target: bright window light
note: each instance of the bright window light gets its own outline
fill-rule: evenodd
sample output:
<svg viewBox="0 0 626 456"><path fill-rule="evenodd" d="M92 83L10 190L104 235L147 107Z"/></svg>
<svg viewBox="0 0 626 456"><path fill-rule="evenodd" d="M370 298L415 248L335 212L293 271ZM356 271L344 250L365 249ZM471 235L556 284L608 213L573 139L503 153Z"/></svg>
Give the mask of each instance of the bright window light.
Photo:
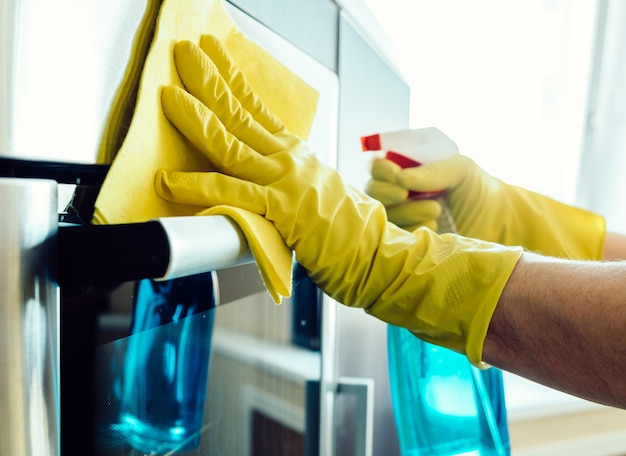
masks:
<svg viewBox="0 0 626 456"><path fill-rule="evenodd" d="M527 0L515 2L501 2L497 0L441 0L436 2L424 0L365 0L397 48L398 64L404 73L411 88L411 127L437 126L454 139L464 154L472 157L489 172L507 182L538 191L566 202L573 202L583 129L596 2L569 2L565 0Z"/></svg>

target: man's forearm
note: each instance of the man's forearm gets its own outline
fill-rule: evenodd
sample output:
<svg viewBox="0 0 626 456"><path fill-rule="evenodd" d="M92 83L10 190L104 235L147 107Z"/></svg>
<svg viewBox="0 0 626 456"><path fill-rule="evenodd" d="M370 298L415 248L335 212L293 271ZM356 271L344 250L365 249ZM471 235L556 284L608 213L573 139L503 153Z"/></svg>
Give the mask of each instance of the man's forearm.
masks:
<svg viewBox="0 0 626 456"><path fill-rule="evenodd" d="M494 313L484 346L483 357L485 362L554 388L594 401L626 409L626 339L626 262L583 262L559 260L525 253L508 282Z"/></svg>

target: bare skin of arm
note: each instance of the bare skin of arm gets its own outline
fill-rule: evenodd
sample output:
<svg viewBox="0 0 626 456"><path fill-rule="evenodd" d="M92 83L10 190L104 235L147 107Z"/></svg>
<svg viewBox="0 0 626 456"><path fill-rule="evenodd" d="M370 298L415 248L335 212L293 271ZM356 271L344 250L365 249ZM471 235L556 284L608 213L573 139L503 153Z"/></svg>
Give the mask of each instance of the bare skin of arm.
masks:
<svg viewBox="0 0 626 456"><path fill-rule="evenodd" d="M612 232L607 232L604 243L603 259L608 260L626 260L626 235Z"/></svg>
<svg viewBox="0 0 626 456"><path fill-rule="evenodd" d="M626 344L624 338L626 330L626 261L585 262L548 258L525 252L505 288L494 313L484 345L483 358L485 362L545 385L596 402L626 409ZM618 244L606 250L607 258L620 258L624 247ZM607 239L607 248L613 239Z"/></svg>

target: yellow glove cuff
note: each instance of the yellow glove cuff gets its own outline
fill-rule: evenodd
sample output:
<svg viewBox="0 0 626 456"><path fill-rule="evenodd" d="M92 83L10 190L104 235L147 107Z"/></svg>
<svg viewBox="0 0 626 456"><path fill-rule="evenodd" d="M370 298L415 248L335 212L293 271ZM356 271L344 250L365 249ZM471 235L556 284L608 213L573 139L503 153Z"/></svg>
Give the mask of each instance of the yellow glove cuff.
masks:
<svg viewBox="0 0 626 456"><path fill-rule="evenodd" d="M421 339L465 354L473 365L481 366L483 345L492 316L501 294L523 251L521 247L508 247L449 234L439 235L427 229L420 229L412 233L406 232L390 224L387 232L371 265L369 288L361 290L360 298L364 301L373 300L365 310L369 313L394 325L406 327ZM368 296L368 291L375 292L384 287L380 284L385 284L383 293L377 296ZM347 275L346 283L352 282Z"/></svg>

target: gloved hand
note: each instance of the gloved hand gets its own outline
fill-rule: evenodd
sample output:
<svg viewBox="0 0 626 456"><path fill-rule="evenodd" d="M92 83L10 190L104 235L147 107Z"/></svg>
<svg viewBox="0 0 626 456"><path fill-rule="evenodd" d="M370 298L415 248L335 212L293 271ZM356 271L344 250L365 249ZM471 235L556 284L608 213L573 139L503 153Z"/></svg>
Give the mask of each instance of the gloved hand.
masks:
<svg viewBox="0 0 626 456"><path fill-rule="evenodd" d="M288 132L247 88L242 78L232 77L236 70L218 47L210 51L210 58L191 42L180 42L175 47L175 61L182 81L189 92L177 87L164 87L162 94L162 106L167 117L198 150L207 157L219 172L159 173L154 180L158 194L170 201L207 207L223 204L240 207L264 216L273 223L288 247L294 250L298 262L306 268L312 279L325 293L345 305L364 308L367 312L387 322L408 328L419 337L466 354L474 364L481 363L482 346L494 308L505 285L521 254L521 248L510 248L452 235L440 236L427 229L409 233L388 222L384 208L380 203L346 184L335 170L322 164L302 141Z"/></svg>
<svg viewBox="0 0 626 456"><path fill-rule="evenodd" d="M540 194L507 184L489 175L467 156L458 155L419 167L403 169L386 159L373 160L371 169L372 179L368 184L366 192L386 205L390 220L407 229L412 229L430 219L432 224L434 211L422 202L407 200L408 190L423 191L438 189L446 189L446 201L459 234L505 245L519 245L536 252L557 257L581 259L601 259L605 232L604 219L597 215L559 202Z"/></svg>
<svg viewBox="0 0 626 456"><path fill-rule="evenodd" d="M417 199L408 198L409 190L397 184L398 174L402 169L399 165L390 160L383 158L374 158L371 163L371 171L372 178L366 184L365 191L368 195L378 200L385 206L389 221L408 231L413 231L420 227L426 227L434 231L439 231L438 220L442 213L442 207L438 199L431 198Z"/></svg>

